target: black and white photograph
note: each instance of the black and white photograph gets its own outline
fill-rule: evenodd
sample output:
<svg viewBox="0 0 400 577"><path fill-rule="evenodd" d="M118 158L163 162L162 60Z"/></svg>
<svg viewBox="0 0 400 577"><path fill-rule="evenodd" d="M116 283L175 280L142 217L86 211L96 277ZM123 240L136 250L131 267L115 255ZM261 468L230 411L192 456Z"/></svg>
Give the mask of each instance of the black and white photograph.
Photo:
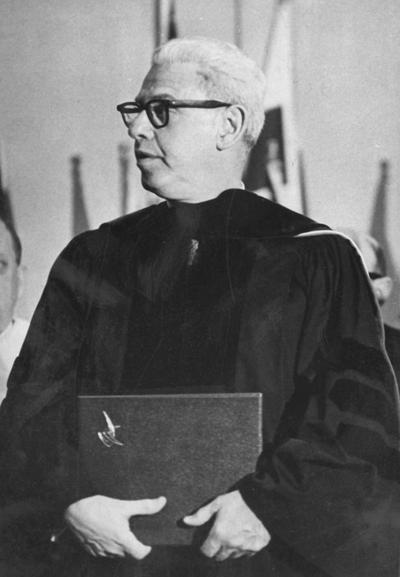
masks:
<svg viewBox="0 0 400 577"><path fill-rule="evenodd" d="M400 2L391 0L4 0L0 3L0 577L400 577Z"/></svg>

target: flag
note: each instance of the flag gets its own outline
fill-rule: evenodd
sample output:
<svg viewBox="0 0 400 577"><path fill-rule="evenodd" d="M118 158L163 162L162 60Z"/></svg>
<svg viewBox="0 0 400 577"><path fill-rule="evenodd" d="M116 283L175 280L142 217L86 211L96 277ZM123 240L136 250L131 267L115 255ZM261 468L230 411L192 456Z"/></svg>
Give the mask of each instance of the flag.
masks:
<svg viewBox="0 0 400 577"><path fill-rule="evenodd" d="M14 222L13 213L12 209L11 202L8 191L3 185L1 178L1 172L0 174L0 220L10 223L14 226Z"/></svg>
<svg viewBox="0 0 400 577"><path fill-rule="evenodd" d="M175 0L156 0L155 30L155 41L156 47L172 39L177 38L178 34L176 19Z"/></svg>
<svg viewBox="0 0 400 577"><path fill-rule="evenodd" d="M0 219L6 222L15 227L13 212L9 192L7 186L5 172L5 158L4 153L3 144L4 143L0 142L0 205Z"/></svg>
<svg viewBox="0 0 400 577"><path fill-rule="evenodd" d="M375 198L371 214L370 231L371 236L375 238L381 246L385 257L386 268L390 272L390 276L395 277L397 282L396 267L389 243L387 226L389 210L388 205L388 194L390 179L390 162L386 159L382 159L379 164L379 172L375 190Z"/></svg>
<svg viewBox="0 0 400 577"><path fill-rule="evenodd" d="M71 157L72 197L72 229L73 237L89 229L90 227L85 203L84 199L84 195L81 178L81 157L79 155Z"/></svg>
<svg viewBox="0 0 400 577"><path fill-rule="evenodd" d="M370 227L370 234L380 242L386 237L387 233L386 229L387 211L387 194L389 178L390 166L388 160L385 159L380 161L379 166L379 173L376 186L374 206L372 212L372 217Z"/></svg>
<svg viewBox="0 0 400 577"><path fill-rule="evenodd" d="M299 146L295 120L292 34L293 4L291 0L276 0L272 11L263 67L267 80L267 88L265 102L265 109L266 121L258 142L251 153L244 177L245 185L256 192L299 212L304 212L300 179Z"/></svg>
<svg viewBox="0 0 400 577"><path fill-rule="evenodd" d="M170 6L169 12L168 27L168 40L174 39L178 37L178 34L176 21L175 6L175 2L172 0Z"/></svg>
<svg viewBox="0 0 400 577"><path fill-rule="evenodd" d="M121 202L121 215L126 215L128 211L129 191L129 179L130 157L130 146L121 143L118 147L119 163L120 180Z"/></svg>

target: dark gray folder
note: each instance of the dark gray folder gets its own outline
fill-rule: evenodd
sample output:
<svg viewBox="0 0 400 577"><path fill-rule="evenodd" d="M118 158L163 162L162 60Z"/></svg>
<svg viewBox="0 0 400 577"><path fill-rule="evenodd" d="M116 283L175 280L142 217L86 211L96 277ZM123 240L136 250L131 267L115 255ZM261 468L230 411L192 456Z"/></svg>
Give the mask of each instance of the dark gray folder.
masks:
<svg viewBox="0 0 400 577"><path fill-rule="evenodd" d="M121 499L139 499L166 496L168 501L164 509L158 515L134 517L131 521L132 530L145 544L189 544L193 538L193 530L183 527L180 519L217 495L227 492L243 476L254 471L262 443L261 413L262 409L262 395L258 393L230 394L178 394L115 396L85 396L79 398L80 426L80 455L81 473L91 484L97 493Z"/></svg>

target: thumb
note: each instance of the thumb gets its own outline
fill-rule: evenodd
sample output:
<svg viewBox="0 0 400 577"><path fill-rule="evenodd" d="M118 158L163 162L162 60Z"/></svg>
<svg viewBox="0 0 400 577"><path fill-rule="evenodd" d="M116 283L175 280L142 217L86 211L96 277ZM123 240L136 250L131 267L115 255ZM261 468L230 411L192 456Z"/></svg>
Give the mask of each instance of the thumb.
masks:
<svg viewBox="0 0 400 577"><path fill-rule="evenodd" d="M212 516L217 512L219 508L217 504L216 499L210 503L199 509L192 515L185 516L183 520L185 524L193 526L200 526L204 524L211 519Z"/></svg>
<svg viewBox="0 0 400 577"><path fill-rule="evenodd" d="M123 510L125 514L129 517L137 515L152 515L158 513L165 506L167 499L163 496L153 499L134 500L128 501L124 501Z"/></svg>

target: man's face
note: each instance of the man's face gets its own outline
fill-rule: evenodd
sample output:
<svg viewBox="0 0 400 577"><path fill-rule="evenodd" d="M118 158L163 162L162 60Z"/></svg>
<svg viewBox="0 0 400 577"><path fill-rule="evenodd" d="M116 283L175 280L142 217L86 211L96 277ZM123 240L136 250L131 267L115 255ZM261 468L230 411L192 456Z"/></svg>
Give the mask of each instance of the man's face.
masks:
<svg viewBox="0 0 400 577"><path fill-rule="evenodd" d="M142 183L145 188L164 198L189 202L196 202L193 193L212 172L216 156L216 117L222 109L216 110L171 108L168 125L161 128L153 128L144 110L129 127L129 133L135 140L135 153L138 166L142 174ZM199 85L198 66L192 63L176 63L172 64L153 66L146 77L136 100L143 105L155 97L173 100L191 99L207 100L205 92Z"/></svg>
<svg viewBox="0 0 400 577"><path fill-rule="evenodd" d="M20 275L19 268L17 264L10 233L2 221L0 221L0 333L4 331L12 319L16 302L19 295Z"/></svg>

